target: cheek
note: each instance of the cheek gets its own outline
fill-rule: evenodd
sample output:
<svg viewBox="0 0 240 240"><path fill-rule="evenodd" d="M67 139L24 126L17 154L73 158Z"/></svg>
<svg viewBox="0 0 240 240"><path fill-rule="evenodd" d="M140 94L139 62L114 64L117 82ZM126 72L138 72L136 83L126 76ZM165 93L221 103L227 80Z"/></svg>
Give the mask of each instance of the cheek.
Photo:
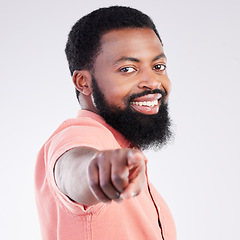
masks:
<svg viewBox="0 0 240 240"><path fill-rule="evenodd" d="M164 79L163 84L162 84L164 89L165 89L167 94L166 98L167 100L171 91L172 86L169 78L167 77L168 78Z"/></svg>
<svg viewBox="0 0 240 240"><path fill-rule="evenodd" d="M122 92L120 88L116 89L111 88L111 89L108 90L110 91L107 91L105 96L107 100L110 104L121 106L123 105L123 101L124 101L126 95Z"/></svg>
<svg viewBox="0 0 240 240"><path fill-rule="evenodd" d="M105 97L109 104L114 105L120 107L126 107L126 101L131 92L131 87L127 87L129 86L126 84L115 84L117 85L112 85L105 89Z"/></svg>

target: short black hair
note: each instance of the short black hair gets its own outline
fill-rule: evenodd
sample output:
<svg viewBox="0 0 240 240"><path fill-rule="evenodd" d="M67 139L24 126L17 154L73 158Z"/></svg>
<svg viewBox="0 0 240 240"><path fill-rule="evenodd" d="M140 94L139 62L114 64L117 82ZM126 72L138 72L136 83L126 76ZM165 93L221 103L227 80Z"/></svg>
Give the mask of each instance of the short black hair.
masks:
<svg viewBox="0 0 240 240"><path fill-rule="evenodd" d="M162 44L161 39L155 25L150 17L138 10L129 7L123 6L112 6L98 9L92 12L78 20L72 28L69 34L68 39L65 50L71 74L72 76L75 70L87 70L91 71L93 68L94 62L101 49L101 37L106 33L112 30L128 28L149 28L153 30L159 39ZM78 90L77 95L78 97Z"/></svg>

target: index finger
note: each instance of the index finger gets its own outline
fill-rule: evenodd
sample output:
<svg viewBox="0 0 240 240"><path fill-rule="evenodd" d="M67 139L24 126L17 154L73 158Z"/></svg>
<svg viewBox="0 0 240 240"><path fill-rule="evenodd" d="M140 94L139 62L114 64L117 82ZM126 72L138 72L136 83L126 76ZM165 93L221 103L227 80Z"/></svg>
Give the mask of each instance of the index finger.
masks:
<svg viewBox="0 0 240 240"><path fill-rule="evenodd" d="M143 153L139 151L135 150L130 150L128 153L127 158L127 162L128 166L133 167L138 166L144 163L145 165L147 162L147 160Z"/></svg>
<svg viewBox="0 0 240 240"><path fill-rule="evenodd" d="M122 151L117 151L113 153L112 158L112 164L111 179L114 186L121 194L127 186L128 185L129 169L127 162L127 157L128 151L126 151L120 150Z"/></svg>

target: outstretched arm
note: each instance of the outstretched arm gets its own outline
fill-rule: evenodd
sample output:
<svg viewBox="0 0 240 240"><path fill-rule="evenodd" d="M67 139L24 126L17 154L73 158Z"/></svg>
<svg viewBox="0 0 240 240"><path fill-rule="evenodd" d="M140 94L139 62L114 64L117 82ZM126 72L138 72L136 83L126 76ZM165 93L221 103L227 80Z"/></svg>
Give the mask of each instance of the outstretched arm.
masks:
<svg viewBox="0 0 240 240"><path fill-rule="evenodd" d="M73 200L85 206L90 206L102 202L108 202L112 200L127 199L137 195L140 193L145 183L145 157L141 151L132 149L122 149L102 151L87 147L78 147L70 150L59 158L55 166L55 179L58 186L63 193Z"/></svg>

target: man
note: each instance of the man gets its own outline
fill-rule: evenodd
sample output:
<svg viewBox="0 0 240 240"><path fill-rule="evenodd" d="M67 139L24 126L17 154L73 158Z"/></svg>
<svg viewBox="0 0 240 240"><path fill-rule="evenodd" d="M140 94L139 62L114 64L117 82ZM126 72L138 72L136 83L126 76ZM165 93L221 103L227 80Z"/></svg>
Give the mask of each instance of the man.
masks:
<svg viewBox="0 0 240 240"><path fill-rule="evenodd" d="M65 239L69 240L86 239L118 240L133 239L141 240L151 239L172 240L177 239L173 220L166 204L147 179L147 160L141 149L161 147L171 136L167 105L171 85L166 72L166 57L163 52L162 43L154 24L149 17L137 10L131 8L115 6L96 10L80 19L73 27L70 33L66 47L66 53L78 99L82 107L77 118L65 121L53 134L40 151L36 167L36 197L43 239Z"/></svg>

